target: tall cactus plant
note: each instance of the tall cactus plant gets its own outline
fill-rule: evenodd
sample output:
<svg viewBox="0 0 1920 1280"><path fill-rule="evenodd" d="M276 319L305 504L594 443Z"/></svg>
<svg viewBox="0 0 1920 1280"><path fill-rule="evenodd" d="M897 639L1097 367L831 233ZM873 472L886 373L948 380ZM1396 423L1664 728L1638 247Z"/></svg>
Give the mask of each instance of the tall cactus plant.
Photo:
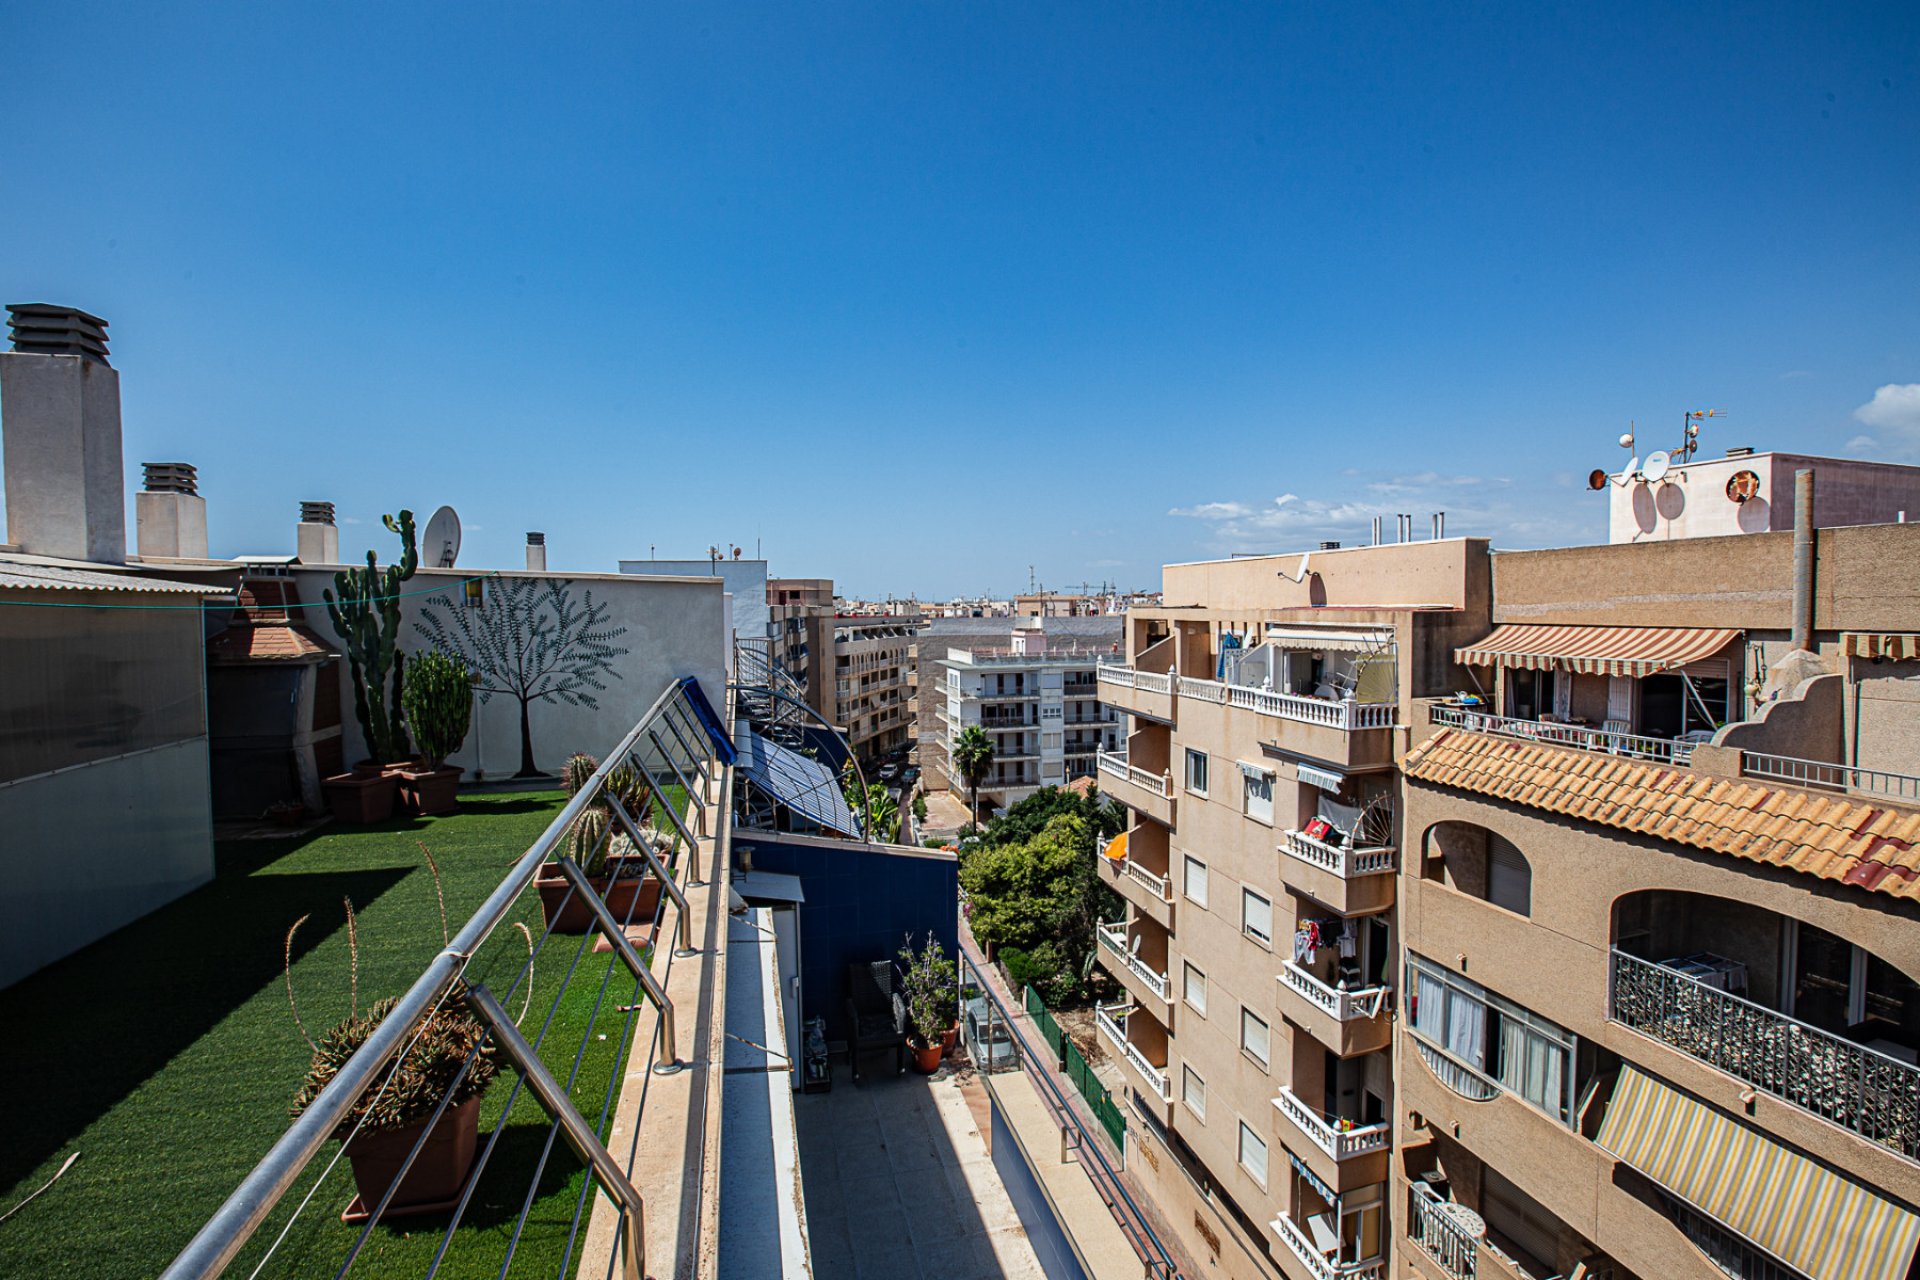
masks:
<svg viewBox="0 0 1920 1280"><path fill-rule="evenodd" d="M436 650L417 657L407 669L402 694L406 717L406 727L431 769L443 768L447 757L460 748L469 729L473 698L471 678L466 664L458 658Z"/></svg>
<svg viewBox="0 0 1920 1280"><path fill-rule="evenodd" d="M419 567L413 512L402 510L398 517L383 515L383 524L402 538L402 554L398 564L380 567L376 551L368 551L366 567L336 572L334 590L322 592L334 629L344 643L353 684L355 712L372 758L381 764L403 761L412 753L402 715L401 696L405 659L397 644L401 622L400 587Z"/></svg>

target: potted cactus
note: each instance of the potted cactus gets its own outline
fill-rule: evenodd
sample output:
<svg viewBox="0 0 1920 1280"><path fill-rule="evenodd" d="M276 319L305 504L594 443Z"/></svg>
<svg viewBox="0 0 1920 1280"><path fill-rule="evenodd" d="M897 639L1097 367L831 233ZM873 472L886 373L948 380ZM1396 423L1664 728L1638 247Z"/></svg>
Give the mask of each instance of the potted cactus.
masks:
<svg viewBox="0 0 1920 1280"><path fill-rule="evenodd" d="M446 757L461 748L468 730L473 705L470 671L458 657L432 650L410 664L402 694L406 726L421 752L415 763L400 771L402 800L409 810L426 816L453 812L461 769L446 767Z"/></svg>
<svg viewBox="0 0 1920 1280"><path fill-rule="evenodd" d="M322 591L329 617L348 659L356 717L371 758L349 773L328 778L322 783L336 817L345 822L380 822L391 815L398 791L397 766L411 754L401 714L402 689L405 682L405 655L396 646L401 624L400 585L414 574L418 563L413 514L405 509L397 516L383 516L383 524L403 539L400 563L380 568L375 551L368 551L366 567L336 572L333 589Z"/></svg>
<svg viewBox="0 0 1920 1280"><path fill-rule="evenodd" d="M567 834L562 852L579 864L615 919L637 925L651 924L657 910L662 886L604 801L599 798L580 814ZM569 892L570 885L551 861L542 867L535 881L548 927L555 933L584 933L593 925L590 909ZM667 838L646 824L652 798L652 786L636 771L624 765L609 772L602 795L612 794L656 848L664 847ZM584 753L575 753L562 766L562 784L569 796L577 795L599 770L599 761Z"/></svg>

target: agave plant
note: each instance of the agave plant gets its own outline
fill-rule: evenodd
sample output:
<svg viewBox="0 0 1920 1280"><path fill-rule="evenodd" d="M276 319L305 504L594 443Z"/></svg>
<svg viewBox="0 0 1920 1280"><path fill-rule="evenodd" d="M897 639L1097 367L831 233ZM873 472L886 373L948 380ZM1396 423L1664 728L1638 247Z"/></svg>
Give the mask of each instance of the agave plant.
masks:
<svg viewBox="0 0 1920 1280"><path fill-rule="evenodd" d="M459 1008L457 993L420 1028L409 1049L366 1089L335 1135L344 1137L364 1120L367 1131L398 1130L427 1120L450 1091L449 1109L484 1094L497 1071L493 1041L482 1042L484 1029L479 1021ZM395 997L376 1001L365 1015L349 1016L324 1033L315 1048L312 1061L290 1112L296 1116L305 1110L397 1005Z"/></svg>

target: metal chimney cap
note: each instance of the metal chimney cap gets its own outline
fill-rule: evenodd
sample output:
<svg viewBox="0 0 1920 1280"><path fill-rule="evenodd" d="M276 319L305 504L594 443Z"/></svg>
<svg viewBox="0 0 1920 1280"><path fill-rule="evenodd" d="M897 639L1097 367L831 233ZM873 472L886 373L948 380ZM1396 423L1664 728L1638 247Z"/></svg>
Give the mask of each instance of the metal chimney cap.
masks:
<svg viewBox="0 0 1920 1280"><path fill-rule="evenodd" d="M50 355L79 355L107 364L107 321L76 308L46 303L19 303L7 305L13 347L16 352Z"/></svg>
<svg viewBox="0 0 1920 1280"><path fill-rule="evenodd" d="M1319 550L1323 551L1340 550L1342 545L1340 541L1328 541L1324 540L1319 543Z"/></svg>
<svg viewBox="0 0 1920 1280"><path fill-rule="evenodd" d="M169 492L197 496L197 469L191 464L182 462L143 462L144 489L149 492Z"/></svg>
<svg viewBox="0 0 1920 1280"><path fill-rule="evenodd" d="M324 501L302 501L300 505L301 523L331 525L335 524L335 503Z"/></svg>
<svg viewBox="0 0 1920 1280"><path fill-rule="evenodd" d="M545 546L545 535L543 532L529 531L526 536L528 546Z"/></svg>

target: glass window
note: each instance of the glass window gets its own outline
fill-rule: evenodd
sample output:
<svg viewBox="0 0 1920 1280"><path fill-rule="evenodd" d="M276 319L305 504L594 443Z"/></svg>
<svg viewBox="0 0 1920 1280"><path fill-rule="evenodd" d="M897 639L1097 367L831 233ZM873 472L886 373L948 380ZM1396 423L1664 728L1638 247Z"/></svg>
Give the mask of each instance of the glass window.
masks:
<svg viewBox="0 0 1920 1280"><path fill-rule="evenodd" d="M1185 750L1186 772L1186 786L1188 790L1204 795L1208 792L1208 771L1209 759L1205 752L1189 748Z"/></svg>
<svg viewBox="0 0 1920 1280"><path fill-rule="evenodd" d="M1183 961L1183 995L1186 1002L1198 1012L1204 1015L1206 1008L1207 984L1205 973L1191 963Z"/></svg>
<svg viewBox="0 0 1920 1280"><path fill-rule="evenodd" d="M1267 1182L1267 1144L1242 1120L1239 1124L1239 1162L1263 1189Z"/></svg>
<svg viewBox="0 0 1920 1280"><path fill-rule="evenodd" d="M1268 1023L1250 1010L1243 1008L1241 1012L1241 1048L1264 1066L1268 1064L1270 1047L1270 1033Z"/></svg>
<svg viewBox="0 0 1920 1280"><path fill-rule="evenodd" d="M1184 855L1184 887L1185 895L1196 904L1204 908L1208 905L1208 869L1202 861L1190 855Z"/></svg>
<svg viewBox="0 0 1920 1280"><path fill-rule="evenodd" d="M1414 996L1410 1017L1415 1036L1454 1062L1470 1068L1484 1080L1522 1098L1565 1123L1571 1123L1575 1037L1565 1029L1429 961L1410 954L1408 968Z"/></svg>
<svg viewBox="0 0 1920 1280"><path fill-rule="evenodd" d="M1272 945L1272 906L1270 900L1250 889L1243 887L1243 932L1264 945Z"/></svg>
<svg viewBox="0 0 1920 1280"><path fill-rule="evenodd" d="M1186 1106L1197 1116L1204 1120L1206 1108L1206 1089L1203 1079L1188 1065L1182 1064L1182 1099Z"/></svg>
<svg viewBox="0 0 1920 1280"><path fill-rule="evenodd" d="M1243 811L1247 817L1270 825L1273 821L1273 775L1269 773L1244 773L1243 777L1244 787L1244 798Z"/></svg>

